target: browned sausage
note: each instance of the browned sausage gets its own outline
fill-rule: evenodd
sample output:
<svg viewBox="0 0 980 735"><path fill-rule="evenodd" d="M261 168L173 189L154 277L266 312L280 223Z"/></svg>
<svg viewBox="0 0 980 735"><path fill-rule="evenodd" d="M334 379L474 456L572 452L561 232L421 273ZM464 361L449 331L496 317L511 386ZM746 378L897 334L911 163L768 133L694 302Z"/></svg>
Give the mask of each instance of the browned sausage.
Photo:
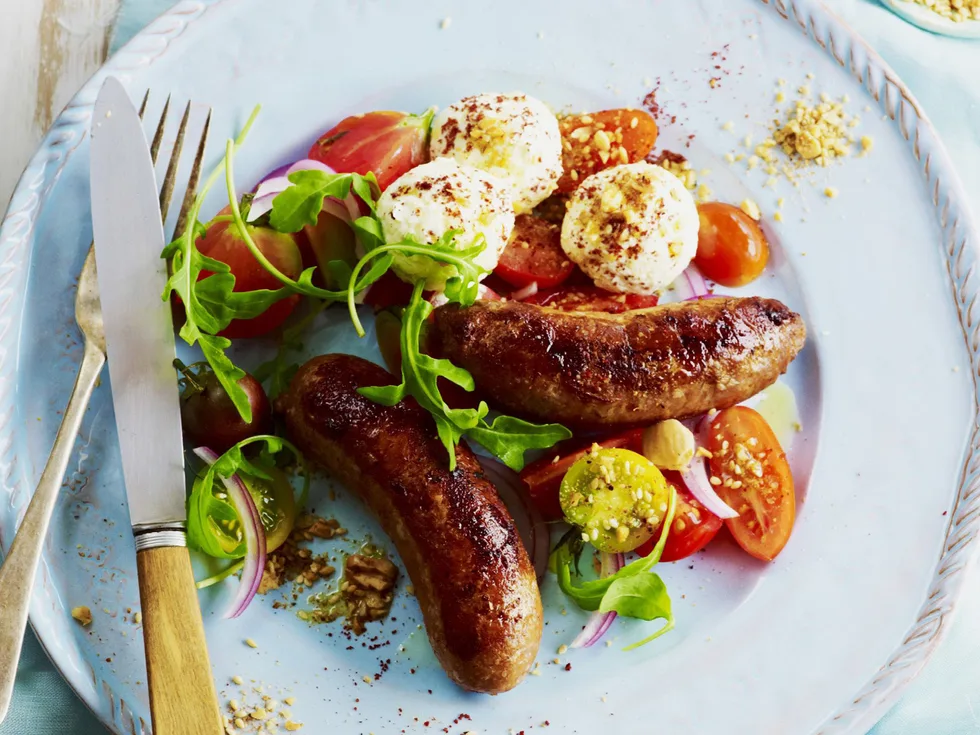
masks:
<svg viewBox="0 0 980 735"><path fill-rule="evenodd" d="M465 309L451 304L436 309L430 344L433 350L472 373L479 391L501 409L538 420L582 427L629 425L690 416L735 405L773 383L803 347L806 329L800 316L775 299L751 298L717 298L670 304L618 314L564 312L523 303L480 301Z"/></svg>
<svg viewBox="0 0 980 735"><path fill-rule="evenodd" d="M472 452L462 443L457 451L457 470L449 472L447 452L438 438L433 420L412 398L388 408L357 394L358 387L393 384L393 376L378 365L354 356L334 354L313 358L299 369L287 394L276 404L285 419L288 434L305 454L362 497L394 542L415 588L433 650L451 679L467 690L497 694L512 688L524 677L535 658L542 634L542 605L534 571L512 519Z"/></svg>

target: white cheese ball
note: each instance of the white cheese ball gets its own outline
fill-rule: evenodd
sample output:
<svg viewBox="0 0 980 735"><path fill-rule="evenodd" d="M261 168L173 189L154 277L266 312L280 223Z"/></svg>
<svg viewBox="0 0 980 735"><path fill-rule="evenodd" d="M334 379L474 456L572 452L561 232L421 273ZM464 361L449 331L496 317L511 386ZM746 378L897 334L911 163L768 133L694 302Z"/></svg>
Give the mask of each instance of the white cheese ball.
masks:
<svg viewBox="0 0 980 735"><path fill-rule="evenodd" d="M557 118L542 101L519 93L509 94L483 94L464 98L437 114L433 121L430 143L430 158L451 157L460 163L486 171L500 178L510 189L515 209L519 213L527 212L554 192L563 170L561 140Z"/></svg>
<svg viewBox="0 0 980 735"><path fill-rule="evenodd" d="M697 252L699 224L698 211L692 196L681 180L660 166L644 162L639 162L606 169L586 178L570 197L563 221L561 241L565 253L602 288L616 292L651 295L667 286L686 268Z"/></svg>
<svg viewBox="0 0 980 735"><path fill-rule="evenodd" d="M474 260L489 271L495 267L514 227L515 217L509 191L497 178L469 166L461 166L453 159L443 158L415 167L397 179L382 193L377 206L377 212L387 244L410 239L422 244L433 244L449 230L462 230L455 240L456 249L469 249L480 234L485 238L486 247ZM440 263L426 256L396 254L392 268L401 279L411 283L424 279L427 290L442 290L447 279L457 274L457 267Z"/></svg>

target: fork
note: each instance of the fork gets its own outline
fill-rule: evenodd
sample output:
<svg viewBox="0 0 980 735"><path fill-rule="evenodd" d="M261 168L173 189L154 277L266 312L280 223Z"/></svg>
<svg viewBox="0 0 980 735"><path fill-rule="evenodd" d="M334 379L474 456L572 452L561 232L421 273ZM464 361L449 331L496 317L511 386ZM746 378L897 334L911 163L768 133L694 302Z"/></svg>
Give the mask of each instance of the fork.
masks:
<svg viewBox="0 0 980 735"><path fill-rule="evenodd" d="M75 319L84 339L83 357L70 398L49 456L34 494L0 571L0 723L6 717L12 695L17 666L28 616L30 597L38 563L50 520L85 412L106 360L106 349L93 243L89 249L79 276L75 302ZM187 104L180 122L177 135L160 190L161 219L166 220L175 184L179 162L190 115L191 103ZM175 236L183 230L199 181L211 116L210 109L203 126L191 172L174 231ZM171 100L168 96L150 146L152 161L156 164L168 117ZM138 113L142 119L149 97L148 90Z"/></svg>

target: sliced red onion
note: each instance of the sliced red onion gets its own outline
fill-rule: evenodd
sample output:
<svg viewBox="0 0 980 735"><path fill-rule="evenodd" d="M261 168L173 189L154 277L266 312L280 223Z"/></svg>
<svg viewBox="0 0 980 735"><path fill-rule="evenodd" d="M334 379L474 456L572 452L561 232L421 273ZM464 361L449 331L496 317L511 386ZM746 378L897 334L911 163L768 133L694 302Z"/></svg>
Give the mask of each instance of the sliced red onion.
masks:
<svg viewBox="0 0 980 735"><path fill-rule="evenodd" d="M691 493L707 510L720 518L724 519L737 517L739 514L724 502L716 493L708 478L704 458L699 456L695 456L687 469L681 472L681 476L687 488Z"/></svg>
<svg viewBox="0 0 980 735"><path fill-rule="evenodd" d="M323 163L312 159L302 159L288 166L286 170L286 176L297 171L308 170L318 170L330 174L336 173L335 170Z"/></svg>
<svg viewBox="0 0 980 735"><path fill-rule="evenodd" d="M524 490L524 484L517 473L494 459L477 456L487 476L496 488L501 499L514 519L539 581L543 579L547 571L550 552L550 534L541 514L529 500Z"/></svg>
<svg viewBox="0 0 980 735"><path fill-rule="evenodd" d="M539 291L536 280L527 286L512 293L510 298L516 301L522 301L534 295Z"/></svg>
<svg viewBox="0 0 980 735"><path fill-rule="evenodd" d="M707 283L702 275L695 266L690 265L685 269L684 274L691 288L693 296L698 298L710 295Z"/></svg>
<svg viewBox="0 0 980 735"><path fill-rule="evenodd" d="M289 187L291 183L286 176L280 176L266 179L259 184L254 193L254 197L253 201L257 200L269 195L274 195L279 193Z"/></svg>
<svg viewBox="0 0 980 735"><path fill-rule="evenodd" d="M588 648L598 642L609 629L617 616L615 611L604 613L596 611L591 614L584 628L570 645L570 648ZM604 578L616 573L625 565L625 556L621 553L612 554L602 551L600 558L600 576Z"/></svg>
<svg viewBox="0 0 980 735"><path fill-rule="evenodd" d="M240 616L251 602L259 588L266 562L267 546L265 532L257 507L243 481L235 474L228 478L220 478L240 519L246 544L246 554L243 561L242 575L235 597L223 615L224 618L234 618ZM210 466L218 460L218 454L206 447L198 447L193 450L195 454Z"/></svg>
<svg viewBox="0 0 980 735"><path fill-rule="evenodd" d="M296 171L311 170L317 170L330 174L336 173L333 169L318 161L310 159L303 159L288 166L280 167L269 174L256 188L249 210L247 221L253 222L271 210L273 198L291 185L288 176ZM342 218L349 216L345 213Z"/></svg>

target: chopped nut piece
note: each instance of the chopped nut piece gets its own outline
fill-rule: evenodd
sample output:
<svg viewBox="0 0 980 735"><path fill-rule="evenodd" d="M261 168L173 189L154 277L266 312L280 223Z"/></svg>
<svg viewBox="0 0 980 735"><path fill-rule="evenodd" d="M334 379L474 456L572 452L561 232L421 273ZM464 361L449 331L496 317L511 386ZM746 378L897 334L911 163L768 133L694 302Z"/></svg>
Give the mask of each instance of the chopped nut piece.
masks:
<svg viewBox="0 0 980 735"><path fill-rule="evenodd" d="M357 554L351 554L345 561L345 578L346 586L342 588L342 593L347 605L347 620L353 631L359 635L364 632L366 622L381 620L387 616L393 600L395 584L398 576L398 568L386 558L380 558Z"/></svg>
<svg viewBox="0 0 980 735"><path fill-rule="evenodd" d="M243 641L247 646L254 649L258 647L257 643L252 639L251 638L247 638Z"/></svg>
<svg viewBox="0 0 980 735"><path fill-rule="evenodd" d="M827 187L824 191L825 196L829 198L834 198L838 196L838 190L834 187Z"/></svg>
<svg viewBox="0 0 980 735"><path fill-rule="evenodd" d="M302 723L298 723L291 720L287 720L284 726L286 730L291 732L300 730L303 726Z"/></svg>
<svg viewBox="0 0 980 735"><path fill-rule="evenodd" d="M91 611L88 606L78 606L71 609L71 616L83 626L87 626L91 624L93 619Z"/></svg>
<svg viewBox="0 0 980 735"><path fill-rule="evenodd" d="M761 212L757 203L753 200L747 198L741 202L740 206L741 210L754 220L757 221L761 220Z"/></svg>

